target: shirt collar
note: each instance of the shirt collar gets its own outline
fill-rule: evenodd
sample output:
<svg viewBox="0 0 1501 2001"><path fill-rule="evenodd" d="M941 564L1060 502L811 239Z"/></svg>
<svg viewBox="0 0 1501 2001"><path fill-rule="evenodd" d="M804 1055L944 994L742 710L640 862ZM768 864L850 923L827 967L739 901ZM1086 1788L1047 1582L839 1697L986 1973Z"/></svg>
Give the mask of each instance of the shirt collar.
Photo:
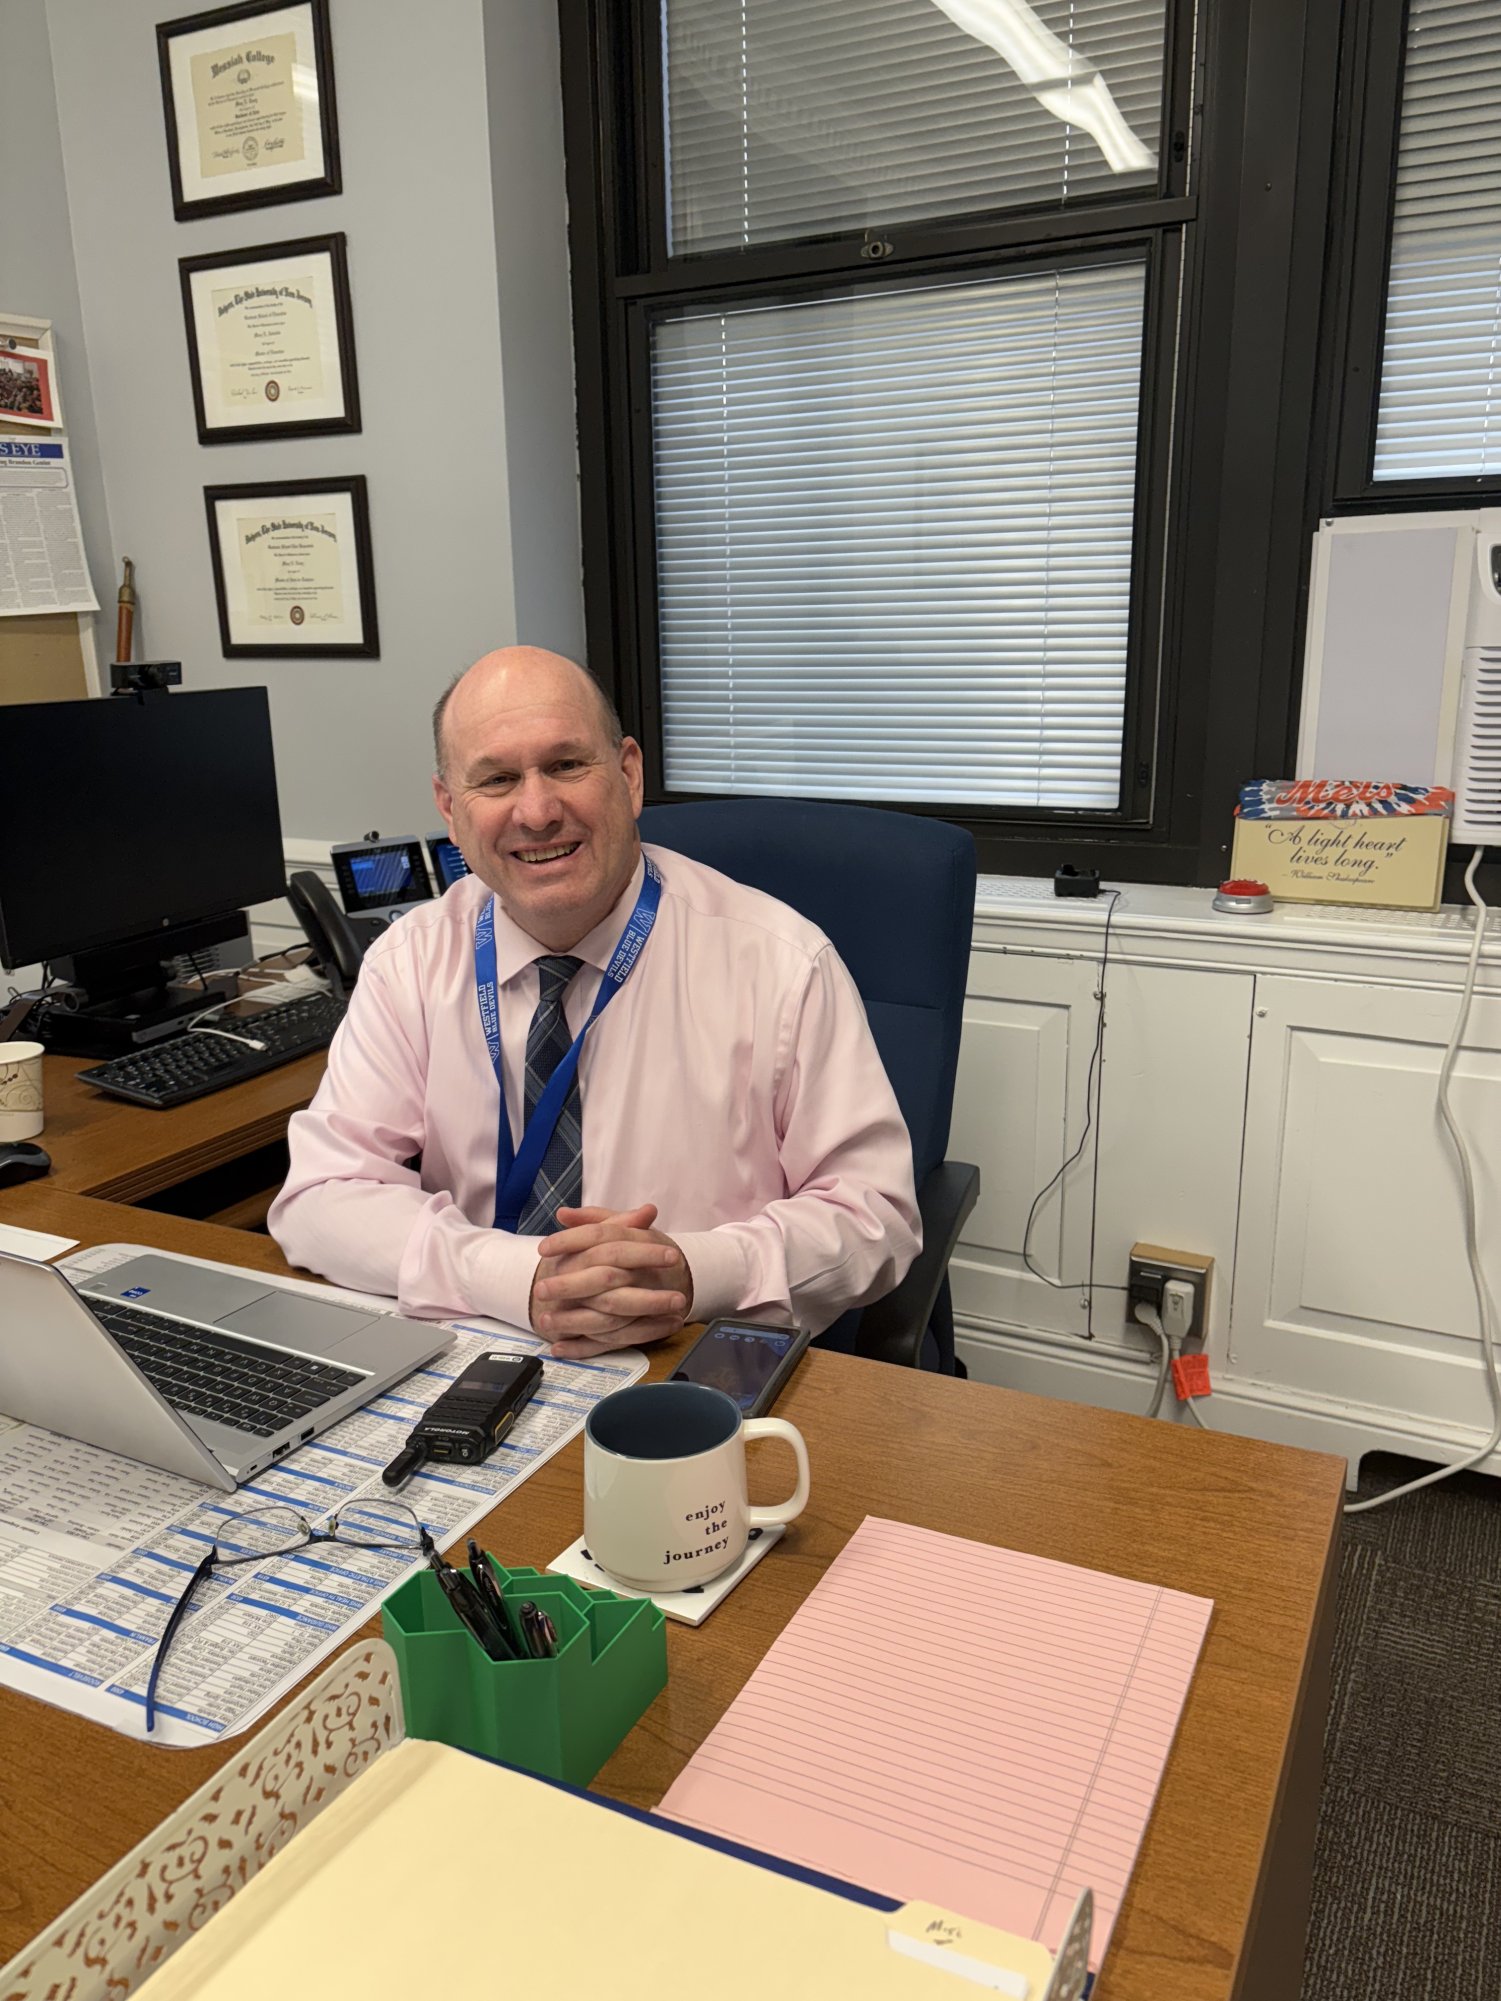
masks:
<svg viewBox="0 0 1501 2001"><path fill-rule="evenodd" d="M623 894L601 923L570 948L570 955L603 972L608 966L637 901L644 878L644 858L640 857ZM499 985L505 985L540 957L549 956L548 949L513 921L497 898L495 908L496 979Z"/></svg>

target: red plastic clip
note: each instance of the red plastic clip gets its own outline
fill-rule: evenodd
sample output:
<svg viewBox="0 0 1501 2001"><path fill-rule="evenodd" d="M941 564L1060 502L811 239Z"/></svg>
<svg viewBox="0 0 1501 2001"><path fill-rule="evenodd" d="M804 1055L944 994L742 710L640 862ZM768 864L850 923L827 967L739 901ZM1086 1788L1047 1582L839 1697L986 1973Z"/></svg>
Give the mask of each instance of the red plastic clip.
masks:
<svg viewBox="0 0 1501 2001"><path fill-rule="evenodd" d="M1207 1396L1212 1393L1207 1356L1200 1352L1174 1359L1171 1366L1177 1398L1181 1401L1193 1397Z"/></svg>

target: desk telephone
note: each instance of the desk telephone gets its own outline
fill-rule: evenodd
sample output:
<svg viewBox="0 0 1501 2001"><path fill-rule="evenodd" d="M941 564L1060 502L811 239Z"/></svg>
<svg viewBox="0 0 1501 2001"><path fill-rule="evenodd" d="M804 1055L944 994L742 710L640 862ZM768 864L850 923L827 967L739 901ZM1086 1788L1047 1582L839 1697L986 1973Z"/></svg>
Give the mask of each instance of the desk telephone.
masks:
<svg viewBox="0 0 1501 2001"><path fill-rule="evenodd" d="M408 911L433 897L436 878L439 895L469 872L460 851L446 834L429 835L424 842L414 837L385 838L373 831L361 841L337 844L331 852L343 908L316 873L302 870L289 877L287 888L289 902L337 998L346 1002L356 981L361 960L377 936Z"/></svg>

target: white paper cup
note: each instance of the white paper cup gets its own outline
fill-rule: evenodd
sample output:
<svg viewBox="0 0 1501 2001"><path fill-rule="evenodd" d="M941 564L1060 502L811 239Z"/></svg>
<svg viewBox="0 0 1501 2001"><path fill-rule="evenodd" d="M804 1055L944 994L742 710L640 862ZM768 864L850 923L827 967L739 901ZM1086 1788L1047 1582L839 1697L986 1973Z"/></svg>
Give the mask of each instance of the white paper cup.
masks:
<svg viewBox="0 0 1501 2001"><path fill-rule="evenodd" d="M0 1142L24 1140L40 1134L44 1127L43 1098L43 1045L37 1042L9 1041L0 1044Z"/></svg>

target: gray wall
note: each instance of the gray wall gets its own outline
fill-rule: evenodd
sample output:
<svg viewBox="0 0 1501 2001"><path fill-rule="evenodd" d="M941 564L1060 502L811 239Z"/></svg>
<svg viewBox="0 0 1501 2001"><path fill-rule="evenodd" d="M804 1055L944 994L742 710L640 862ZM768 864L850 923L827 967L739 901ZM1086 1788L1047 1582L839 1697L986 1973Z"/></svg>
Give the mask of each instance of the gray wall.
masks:
<svg viewBox="0 0 1501 2001"><path fill-rule="evenodd" d="M579 660L585 658L571 311L557 16L552 0L484 0L494 221L509 462L512 469L511 537L517 629L525 639Z"/></svg>
<svg viewBox="0 0 1501 2001"><path fill-rule="evenodd" d="M112 605L118 579L112 577L111 539L97 444L52 73L45 0L0 0L0 185L9 195L0 205L0 312L51 321L86 547L95 592L106 609L100 621L100 659L112 658L114 631Z"/></svg>
<svg viewBox="0 0 1501 2001"><path fill-rule="evenodd" d="M172 220L154 30L165 10L154 0L50 0L47 12L78 282L114 554L137 559L143 656L183 659L186 687L263 684L270 690L285 832L330 839L431 826L427 711L450 675L486 650L519 638L577 647L581 623L572 391L554 14L544 0L441 0L422 10L423 34L412 35L413 10L395 0L333 0L333 38L345 194L180 225ZM194 427L177 258L337 230L347 233L364 430L357 436L199 447ZM364 472L369 482L382 659L375 661L225 661L219 646L203 497L205 485ZM491 188L491 125L524 120L502 159L502 186Z"/></svg>

